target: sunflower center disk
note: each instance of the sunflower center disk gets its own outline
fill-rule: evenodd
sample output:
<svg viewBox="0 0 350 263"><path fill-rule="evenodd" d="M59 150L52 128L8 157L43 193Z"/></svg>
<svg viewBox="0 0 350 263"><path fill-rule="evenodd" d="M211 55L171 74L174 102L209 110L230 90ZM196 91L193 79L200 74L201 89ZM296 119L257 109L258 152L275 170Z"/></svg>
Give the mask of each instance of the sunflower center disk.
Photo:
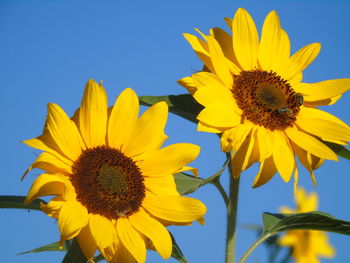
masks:
<svg viewBox="0 0 350 263"><path fill-rule="evenodd" d="M273 72L257 70L252 71L243 71L238 75L234 76L234 84L232 92L237 104L243 111L242 117L247 119L257 125L262 126L272 131L275 130L283 130L294 125L297 115L303 102L303 96L292 89L289 83Z"/></svg>
<svg viewBox="0 0 350 263"><path fill-rule="evenodd" d="M84 151L73 166L73 172L70 179L74 187L77 194L77 199L88 209L89 213L98 214L110 219L116 219L124 216L128 216L138 211L145 196L145 188L141 171L131 158L126 156L118 150L105 146L99 146Z"/></svg>

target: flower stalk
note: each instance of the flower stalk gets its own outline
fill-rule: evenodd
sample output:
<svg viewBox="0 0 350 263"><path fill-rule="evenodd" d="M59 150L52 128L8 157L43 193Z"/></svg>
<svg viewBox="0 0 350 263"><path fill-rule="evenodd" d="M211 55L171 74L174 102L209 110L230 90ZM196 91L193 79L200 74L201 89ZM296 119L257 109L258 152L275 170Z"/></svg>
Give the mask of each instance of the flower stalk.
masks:
<svg viewBox="0 0 350 263"><path fill-rule="evenodd" d="M233 176L231 162L229 164L230 181L229 194L229 201L227 207L227 220L226 243L226 251L225 262L228 263L233 263L235 259L235 240L236 232L237 212L238 202L239 186L239 182L240 178L239 177L237 178Z"/></svg>

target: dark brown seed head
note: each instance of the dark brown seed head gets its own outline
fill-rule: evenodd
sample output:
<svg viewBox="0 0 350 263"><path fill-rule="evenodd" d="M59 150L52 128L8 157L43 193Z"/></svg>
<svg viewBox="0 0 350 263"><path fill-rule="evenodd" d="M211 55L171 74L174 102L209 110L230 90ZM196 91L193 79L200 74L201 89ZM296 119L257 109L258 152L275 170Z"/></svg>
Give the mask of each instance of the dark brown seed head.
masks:
<svg viewBox="0 0 350 263"><path fill-rule="evenodd" d="M274 72L270 72L258 70L254 70L252 71L243 71L238 75L234 75L234 84L232 92L237 104L243 112L242 117L252 122L257 125L262 126L272 131L275 130L283 130L294 125L299 109L303 102L303 96L299 93L295 93L288 82L283 79Z"/></svg>
<svg viewBox="0 0 350 263"><path fill-rule="evenodd" d="M98 214L110 219L116 219L123 216L127 216L137 212L145 196L145 188L141 171L132 159L126 156L118 150L105 146L99 146L84 151L78 159L74 162L73 169L73 173L70 179L74 187L77 194L77 199L88 209L89 213Z"/></svg>

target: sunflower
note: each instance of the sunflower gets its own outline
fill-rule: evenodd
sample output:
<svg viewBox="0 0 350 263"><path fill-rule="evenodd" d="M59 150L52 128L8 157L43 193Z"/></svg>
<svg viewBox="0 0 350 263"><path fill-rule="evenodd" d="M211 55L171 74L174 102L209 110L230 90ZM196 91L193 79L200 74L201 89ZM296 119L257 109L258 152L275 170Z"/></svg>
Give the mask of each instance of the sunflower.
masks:
<svg viewBox="0 0 350 263"><path fill-rule="evenodd" d="M328 238L326 233L320 231L308 230L294 230L288 232L277 241L282 246L284 246L292 248L292 255L295 259L297 263L320 263L318 257L334 258L335 254L335 250L328 242ZM306 212L315 211L318 209L318 198L316 193L312 192L308 195L303 188L298 188L296 193L295 200L297 206L296 210L285 207L281 207L281 212L286 214L295 213L302 213Z"/></svg>
<svg viewBox="0 0 350 263"><path fill-rule="evenodd" d="M186 165L197 157L200 149L196 145L184 143L175 144L161 148L167 137L164 132L168 111L167 105L163 102L158 103L151 107L139 117L139 101L134 91L129 88L123 91L117 99L113 107L108 108L107 95L102 85L90 79L86 86L80 107L71 120L57 104L48 104L48 114L42 136L24 141L25 144L43 151L26 172L34 168L42 169L46 172L37 177L30 189L26 199L26 204L37 198L50 195L54 196L48 204L41 204L42 210L51 217L57 219L61 237L60 242L76 237L85 256L92 261L97 248L109 262L146 262L146 248L155 249L164 259L169 258L172 252L172 242L171 237L165 226L170 225L189 225L195 220L202 222L206 209L203 203L196 199L180 196L176 189L173 174L180 171L193 169Z"/></svg>
<svg viewBox="0 0 350 263"><path fill-rule="evenodd" d="M277 171L284 181L288 182L294 173L296 186L298 181L298 169L295 158L297 156L303 166L307 168L315 185L313 170L319 167L326 159L337 161L337 155L323 141L344 145L350 140L350 127L335 116L316 108L320 106L334 104L350 86L350 79L338 79L312 83L302 83L302 72L316 57L320 50L320 43L309 44L290 56L290 42L287 34L281 27L278 15L275 11L270 12L264 21L260 41L254 21L245 9L239 8L233 19L226 18L227 23L232 32L232 35L219 28L212 28L208 36L197 30L204 40L191 34L183 34L205 66L202 71L177 81L185 87L204 108L198 116L198 130L208 132L221 134L221 147L224 152L232 151L233 174L237 177L256 161L261 165L252 186L257 187L267 183Z"/></svg>

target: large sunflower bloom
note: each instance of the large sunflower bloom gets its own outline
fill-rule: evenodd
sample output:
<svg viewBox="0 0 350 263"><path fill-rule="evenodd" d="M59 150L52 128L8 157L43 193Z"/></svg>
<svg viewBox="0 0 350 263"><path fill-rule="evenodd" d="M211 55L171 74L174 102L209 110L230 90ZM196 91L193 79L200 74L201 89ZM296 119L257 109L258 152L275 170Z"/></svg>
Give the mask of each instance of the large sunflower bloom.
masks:
<svg viewBox="0 0 350 263"><path fill-rule="evenodd" d="M260 162L260 169L254 181L253 187L261 186L270 180L277 171L286 183L295 173L295 186L298 180L298 172L295 155L309 171L313 181L315 183L313 171L323 163L324 159L337 160L336 154L321 141L343 144L350 140L350 127L334 116L316 108L317 106L330 105L339 99L344 92L350 89L350 79L341 79L329 80L311 84L302 82L302 72L316 57L320 50L320 43L315 43L305 46L290 57L290 43L287 33L281 28L279 18L275 11L270 12L264 22L260 41L254 21L245 9L239 8L232 20L227 17L226 21L232 31L231 35L219 28L210 29L210 35L205 35L198 30L205 41L193 35L183 34L205 66L203 71L178 81L184 86L204 108L197 117L199 131L221 133L221 145L224 152L232 151L233 174L236 176L256 162Z"/></svg>
<svg viewBox="0 0 350 263"><path fill-rule="evenodd" d="M169 258L172 252L172 244L171 237L165 225L186 225L195 220L202 221L206 208L199 200L180 196L176 189L173 174L179 171L191 169L187 164L195 159L199 153L199 146L184 143L161 147L167 136L163 133L168 113L167 105L163 102L153 105L139 118L139 101L133 90L129 88L123 91L117 99L113 107L108 109L107 95L103 87L92 80L88 80L80 107L71 119L66 114L57 104L48 104L48 114L43 135L23 142L26 144L43 151L29 169L38 168L46 171L35 180L26 198L27 203L42 196L55 195L49 203L40 205L43 211L57 220L61 236L61 242L76 237L85 256L91 261L97 249L101 252L108 262L146 262L146 248L156 249L163 258Z"/></svg>
<svg viewBox="0 0 350 263"><path fill-rule="evenodd" d="M335 256L335 251L333 247L328 243L328 239L327 234L321 231L307 230L294 230L288 232L277 241L282 246L284 246L292 248L292 255L295 259L297 263L320 263L318 257L322 257L331 258ZM295 201L297 206L296 209L292 209L285 207L281 207L281 212L286 214L295 213L302 213L306 212L315 211L318 209L318 198L316 193L312 192L308 195L303 188L298 188L296 192Z"/></svg>

